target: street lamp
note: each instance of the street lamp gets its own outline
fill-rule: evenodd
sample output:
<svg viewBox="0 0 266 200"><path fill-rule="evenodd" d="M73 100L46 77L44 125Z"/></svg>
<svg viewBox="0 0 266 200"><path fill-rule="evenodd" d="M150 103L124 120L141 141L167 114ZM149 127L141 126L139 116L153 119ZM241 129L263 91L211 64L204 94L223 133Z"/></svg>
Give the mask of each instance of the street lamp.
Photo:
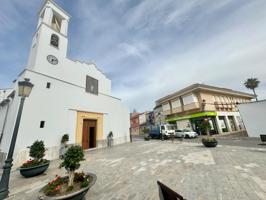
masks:
<svg viewBox="0 0 266 200"><path fill-rule="evenodd" d="M8 153L5 163L3 167L3 171L0 183L0 200L2 200L8 197L9 190L9 182L11 169L13 165L12 163L13 159L13 155L15 147L18 132L22 113L23 108L25 100L25 98L29 96L34 85L32 83L31 84L29 79L26 79L23 81L18 82L18 96L21 97L20 101L19 108L13 132L11 142Z"/></svg>

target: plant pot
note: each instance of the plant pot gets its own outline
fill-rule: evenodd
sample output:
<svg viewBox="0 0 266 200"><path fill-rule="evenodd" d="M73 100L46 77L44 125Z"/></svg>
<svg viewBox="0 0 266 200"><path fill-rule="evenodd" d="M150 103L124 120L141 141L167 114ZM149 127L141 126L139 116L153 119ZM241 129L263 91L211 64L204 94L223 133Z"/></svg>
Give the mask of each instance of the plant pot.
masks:
<svg viewBox="0 0 266 200"><path fill-rule="evenodd" d="M218 143L217 141L210 141L202 140L203 145L206 147L216 147Z"/></svg>
<svg viewBox="0 0 266 200"><path fill-rule="evenodd" d="M20 172L21 175L27 178L32 177L39 175L43 173L48 169L50 163L48 160L48 162L37 166L25 168L19 168Z"/></svg>
<svg viewBox="0 0 266 200"><path fill-rule="evenodd" d="M148 141L149 140L151 139L150 135L148 134L144 134L144 140Z"/></svg>
<svg viewBox="0 0 266 200"><path fill-rule="evenodd" d="M145 142L146 141L150 140L150 139L149 135L148 137L144 137Z"/></svg>
<svg viewBox="0 0 266 200"><path fill-rule="evenodd" d="M44 187L40 190L39 195L39 199L42 200L83 200L88 191L95 183L97 179L97 176L95 174L91 173L87 173L85 174L91 177L92 177L92 181L90 181L88 186L72 193L66 195L54 196L47 196L42 192L44 188ZM68 178L67 176L63 177L63 178L67 179Z"/></svg>

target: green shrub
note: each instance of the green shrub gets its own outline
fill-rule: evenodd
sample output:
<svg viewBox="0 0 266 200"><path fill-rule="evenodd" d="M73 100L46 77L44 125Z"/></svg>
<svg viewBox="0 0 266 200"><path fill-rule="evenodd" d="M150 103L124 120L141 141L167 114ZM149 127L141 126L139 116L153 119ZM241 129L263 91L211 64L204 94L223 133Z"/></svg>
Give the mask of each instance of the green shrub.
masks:
<svg viewBox="0 0 266 200"><path fill-rule="evenodd" d="M30 149L29 155L35 160L38 161L44 157L45 155L45 149L44 142L42 141L38 141L38 140L36 141L29 147Z"/></svg>
<svg viewBox="0 0 266 200"><path fill-rule="evenodd" d="M45 156L45 146L43 141L39 141L37 140L29 147L27 148L30 148L29 154L32 159L29 160L25 162L21 165L21 168L27 168L36 166L50 162L47 160L42 158Z"/></svg>
<svg viewBox="0 0 266 200"><path fill-rule="evenodd" d="M151 131L146 127L143 127L145 128L141 131L145 134L147 134Z"/></svg>
<svg viewBox="0 0 266 200"><path fill-rule="evenodd" d="M45 194L49 196L50 195L54 195L60 193L60 190L62 186L64 183L64 179L59 176L56 176L56 178L49 182L45 187L43 191Z"/></svg>
<svg viewBox="0 0 266 200"><path fill-rule="evenodd" d="M213 137L204 137L206 138L202 138L202 142L217 142L217 140Z"/></svg>
<svg viewBox="0 0 266 200"><path fill-rule="evenodd" d="M85 180L81 183L80 187L83 188L87 187L89 184L88 178L84 179Z"/></svg>
<svg viewBox="0 0 266 200"><path fill-rule="evenodd" d="M49 160L42 159L40 160L29 160L25 162L21 165L21 168L28 168L41 165L47 163L48 161Z"/></svg>

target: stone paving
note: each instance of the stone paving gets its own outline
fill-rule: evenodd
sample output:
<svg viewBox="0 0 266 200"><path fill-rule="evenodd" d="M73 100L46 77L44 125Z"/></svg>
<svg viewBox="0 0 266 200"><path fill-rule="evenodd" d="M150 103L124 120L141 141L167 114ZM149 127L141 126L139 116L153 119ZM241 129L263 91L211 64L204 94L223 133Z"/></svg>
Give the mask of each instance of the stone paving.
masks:
<svg viewBox="0 0 266 200"><path fill-rule="evenodd" d="M266 200L266 150L265 146L254 148L250 148L235 146L220 145L216 148L206 148L198 143L176 142L155 140L150 141L139 141L108 148L90 151L86 153L86 161L82 163L81 170L92 172L96 174L98 178L96 183L87 194L86 200L159 200L156 181L160 180L189 200ZM30 199L37 199L37 193L40 188L57 174L64 175L64 169L58 169L59 161L53 161L46 175L43 175L28 179L22 178L17 171L12 173L10 190L11 192L9 199L15 200Z"/></svg>
<svg viewBox="0 0 266 200"><path fill-rule="evenodd" d="M223 145L234 146L250 147L259 148L265 148L266 143L264 144L263 145L260 139L260 138L241 137L233 137L228 136L224 137L215 137L219 140L219 144ZM201 143L201 137L199 137L195 139L187 139L185 140L186 142Z"/></svg>

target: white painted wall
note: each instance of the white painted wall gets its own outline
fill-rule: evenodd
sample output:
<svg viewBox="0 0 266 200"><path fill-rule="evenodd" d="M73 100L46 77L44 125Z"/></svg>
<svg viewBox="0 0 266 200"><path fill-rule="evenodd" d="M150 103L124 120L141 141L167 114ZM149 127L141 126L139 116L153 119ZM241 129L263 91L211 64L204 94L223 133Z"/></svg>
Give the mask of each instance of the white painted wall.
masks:
<svg viewBox="0 0 266 200"><path fill-rule="evenodd" d="M239 104L238 107L243 120L249 137L260 137L260 134L266 134L266 100L262 101L243 104Z"/></svg>
<svg viewBox="0 0 266 200"><path fill-rule="evenodd" d="M2 107L0 105L0 136L3 130L4 123L8 107L8 105L6 105Z"/></svg>
<svg viewBox="0 0 266 200"><path fill-rule="evenodd" d="M50 76L70 82L79 86L84 87L86 80L86 76L83 75L86 74L99 80L99 93L110 95L111 93L111 80L106 77L93 63L89 63L89 64L77 61L73 61L67 58L66 59L67 43L67 38L61 35L52 29L47 26L46 24L42 24L37 32L35 36L38 35L37 43L34 39L32 43L36 42L36 46L31 46L36 49L29 57L29 64L27 69L31 70ZM59 35L59 48L56 48L50 45L50 38L53 33ZM56 56L59 62L57 65L53 65L47 62L47 55L52 55ZM38 52L35 54L36 50Z"/></svg>
<svg viewBox="0 0 266 200"><path fill-rule="evenodd" d="M50 153L56 151L60 143L60 140L63 134L68 133L70 136L70 143L76 143L75 139L76 129L77 111L93 112L104 113L104 139L106 139L107 135L112 130L114 135L114 140L118 143L129 142L129 129L130 125L129 114L129 110L123 105L119 99L110 96L99 94L98 96L85 92L85 88L82 88L30 71L25 71L22 75L20 79L24 77L30 78L30 80L34 85L32 92L29 98L26 99L17 140L15 152L16 154L16 162L19 163L25 161L27 152L26 147L30 145L36 140L44 140L47 147L50 149L47 154L49 159L53 159L58 156L54 153ZM15 116L19 98L16 95L14 101L11 103L16 106L11 106L10 115L8 121L13 123L6 125L5 136L1 144L1 148L4 152L8 152L9 143L14 125ZM40 121L45 121L45 128L40 128ZM51 82L51 88L47 90L46 85L47 82Z"/></svg>
<svg viewBox="0 0 266 200"><path fill-rule="evenodd" d="M143 113L139 115L139 124L141 125L146 123L147 121L146 117L146 113Z"/></svg>
<svg viewBox="0 0 266 200"><path fill-rule="evenodd" d="M17 114L19 103L19 99L17 96L17 92L13 100L10 101L7 116L6 123L5 127L3 131L3 137L0 146L1 151L6 152L8 151L10 142L11 140L11 135L12 137L14 127ZM2 109L0 109L0 112L2 116L6 115L6 108ZM17 86L15 84L14 89L17 90ZM1 118L1 123L3 126L4 120L3 122Z"/></svg>
<svg viewBox="0 0 266 200"><path fill-rule="evenodd" d="M12 90L13 89L7 88L9 89L0 89L0 102L4 100L7 96L11 94Z"/></svg>

